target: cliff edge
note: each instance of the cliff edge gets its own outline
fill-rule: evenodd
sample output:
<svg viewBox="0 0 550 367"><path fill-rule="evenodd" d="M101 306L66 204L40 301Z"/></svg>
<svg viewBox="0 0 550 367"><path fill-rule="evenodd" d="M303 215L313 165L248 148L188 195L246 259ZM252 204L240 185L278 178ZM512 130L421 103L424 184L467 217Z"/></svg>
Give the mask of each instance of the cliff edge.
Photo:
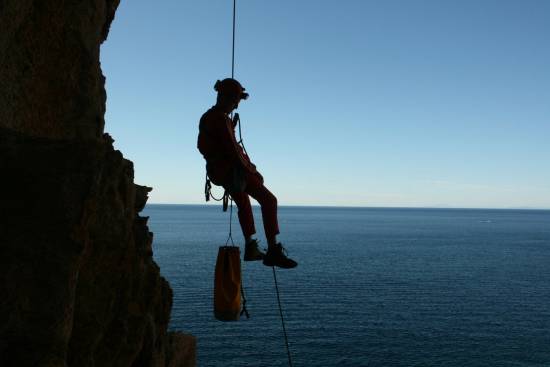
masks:
<svg viewBox="0 0 550 367"><path fill-rule="evenodd" d="M133 164L113 149L111 137L104 133L105 89L99 62L99 46L106 38L118 4L118 0L60 1L26 0L2 0L0 4L0 178L1 207L0 212L0 366L91 366L162 366L179 367L195 365L195 339L188 335L167 332L172 302L172 290L152 258L152 235L147 228L147 218L138 215L145 205L150 188L133 184Z"/></svg>

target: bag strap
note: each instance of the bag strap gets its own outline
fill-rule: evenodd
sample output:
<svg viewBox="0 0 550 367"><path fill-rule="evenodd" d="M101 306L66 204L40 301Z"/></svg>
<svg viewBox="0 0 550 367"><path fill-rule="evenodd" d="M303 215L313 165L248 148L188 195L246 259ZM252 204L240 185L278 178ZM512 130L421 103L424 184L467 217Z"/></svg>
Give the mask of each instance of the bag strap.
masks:
<svg viewBox="0 0 550 367"><path fill-rule="evenodd" d="M242 309L240 313L240 315L241 317L244 313L246 317L248 320L250 317L249 313L246 307L246 300L242 283L242 280L241 283L241 291L242 305Z"/></svg>

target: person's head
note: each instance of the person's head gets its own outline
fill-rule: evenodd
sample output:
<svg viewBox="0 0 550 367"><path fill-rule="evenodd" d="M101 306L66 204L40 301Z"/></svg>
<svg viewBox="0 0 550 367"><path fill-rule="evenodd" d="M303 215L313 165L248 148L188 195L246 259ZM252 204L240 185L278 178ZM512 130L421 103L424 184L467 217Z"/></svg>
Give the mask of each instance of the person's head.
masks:
<svg viewBox="0 0 550 367"><path fill-rule="evenodd" d="M219 79L215 84L214 89L218 92L216 105L221 108L222 108L224 112L229 113L238 107L240 100L248 98L248 93L245 93L245 88L236 80L231 78L227 78L221 81Z"/></svg>

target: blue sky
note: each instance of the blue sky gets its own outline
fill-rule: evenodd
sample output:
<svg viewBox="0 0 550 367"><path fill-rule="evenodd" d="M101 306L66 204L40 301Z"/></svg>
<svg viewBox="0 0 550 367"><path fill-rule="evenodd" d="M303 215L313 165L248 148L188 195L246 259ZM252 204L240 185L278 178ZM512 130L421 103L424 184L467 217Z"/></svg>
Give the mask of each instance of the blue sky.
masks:
<svg viewBox="0 0 550 367"><path fill-rule="evenodd" d="M282 205L399 206L525 208L550 208L550 1L463 0L367 1L286 1L237 0L236 76L252 95L239 106L246 148ZM203 203L204 161L196 149L198 119L215 101L214 82L231 74L231 0L191 1L165 1L123 0L100 54L107 92L106 130L116 139L115 146L134 162L136 183L153 186L150 203Z"/></svg>

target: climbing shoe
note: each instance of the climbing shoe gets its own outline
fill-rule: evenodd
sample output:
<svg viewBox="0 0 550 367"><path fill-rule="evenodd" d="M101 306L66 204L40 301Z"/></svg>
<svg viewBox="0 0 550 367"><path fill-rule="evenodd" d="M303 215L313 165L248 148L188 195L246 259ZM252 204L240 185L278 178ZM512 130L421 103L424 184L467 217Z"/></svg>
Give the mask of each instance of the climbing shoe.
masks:
<svg viewBox="0 0 550 367"><path fill-rule="evenodd" d="M291 259L286 256L286 251L280 243L269 247L266 254L263 259L263 264L271 267L276 266L282 268L288 269L293 268L297 266L297 262Z"/></svg>
<svg viewBox="0 0 550 367"><path fill-rule="evenodd" d="M244 261L254 261L261 260L264 258L265 254L261 252L258 246L258 241L254 239L254 240L249 241L245 246Z"/></svg>

